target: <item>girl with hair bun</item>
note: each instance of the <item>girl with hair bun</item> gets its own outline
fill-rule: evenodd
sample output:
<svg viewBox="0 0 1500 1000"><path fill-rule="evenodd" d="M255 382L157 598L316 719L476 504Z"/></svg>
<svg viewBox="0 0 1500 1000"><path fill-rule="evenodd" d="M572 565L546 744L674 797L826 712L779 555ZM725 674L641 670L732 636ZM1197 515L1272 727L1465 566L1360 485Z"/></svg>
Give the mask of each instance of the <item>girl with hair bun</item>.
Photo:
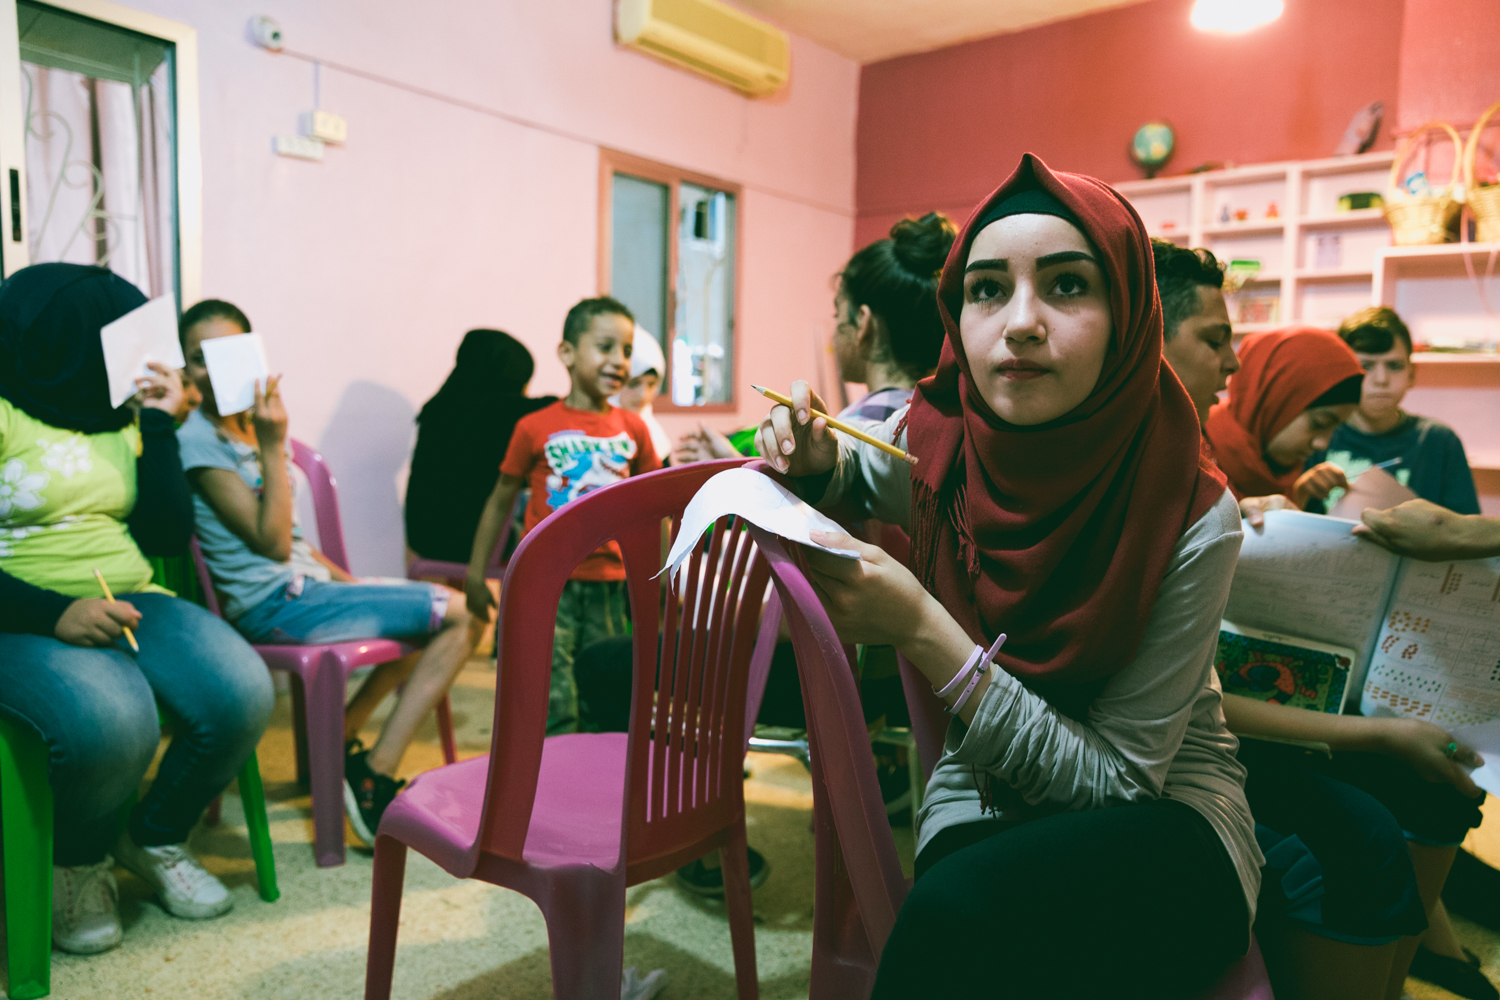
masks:
<svg viewBox="0 0 1500 1000"><path fill-rule="evenodd" d="M844 410L840 417L881 422L907 402L914 385L935 369L944 335L936 297L938 277L957 233L953 223L941 213L930 212L918 219L903 218L892 227L888 238L875 241L854 254L840 274L834 309L838 323L833 342L841 381L866 384L867 395Z"/></svg>

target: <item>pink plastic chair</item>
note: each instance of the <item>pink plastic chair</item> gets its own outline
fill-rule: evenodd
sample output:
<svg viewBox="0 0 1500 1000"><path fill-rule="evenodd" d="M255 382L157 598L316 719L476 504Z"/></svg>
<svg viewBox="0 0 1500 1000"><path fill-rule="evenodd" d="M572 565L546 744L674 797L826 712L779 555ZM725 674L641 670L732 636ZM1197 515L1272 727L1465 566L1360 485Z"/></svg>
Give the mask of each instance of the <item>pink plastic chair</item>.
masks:
<svg viewBox="0 0 1500 1000"><path fill-rule="evenodd" d="M426 558L418 556L407 565L406 576L410 580L433 579L441 580L459 590L463 589L467 578L468 564ZM486 579L503 580L506 568L505 553L515 529L516 508L520 505L525 492L519 491L506 518L505 527L486 567Z"/></svg>
<svg viewBox="0 0 1500 1000"><path fill-rule="evenodd" d="M664 875L715 848L722 848L726 901L740 998L758 996L745 832L742 775L747 679L768 577L767 567L744 531L725 518L699 542L676 591L663 598L661 581L653 578L661 562L661 522L676 517L705 480L743 459L667 469L597 489L554 513L525 538L510 560L499 614L497 690L491 754L423 773L386 809L376 840L366 1000L386 1000L390 994L407 847L415 848L457 878L476 878L526 894L540 907L548 927L555 998L618 997L621 982L626 887ZM574 566L609 538L621 544L636 640L630 732L545 737L556 603Z"/></svg>
<svg viewBox="0 0 1500 1000"><path fill-rule="evenodd" d="M345 696L348 677L356 668L393 661L418 650L420 646L392 639L376 638L329 644L287 645L255 645L269 669L289 672L298 680L292 685L298 782L309 785L313 805L316 863L321 868L345 863L343 785ZM348 572L348 567L334 478L321 454L295 439L291 440L292 460L308 478L318 530L319 548L328 559ZM445 762L452 763L456 758L450 706L446 694L435 709ZM190 547L209 610L218 616L221 612L210 575L196 538Z"/></svg>
<svg viewBox="0 0 1500 1000"><path fill-rule="evenodd" d="M903 877L878 785L858 693L845 652L813 590L779 539L751 526L750 532L770 566L777 601L788 621L801 679L810 736L815 838L815 899L810 999L864 1000L872 990L879 958L911 883ZM1200 1000L1274 1000L1258 945L1252 937L1249 950ZM914 733L935 697L921 675L904 662L903 680L912 709ZM940 756L946 723L937 732L935 748L931 731L917 737L925 768L930 775L929 754Z"/></svg>

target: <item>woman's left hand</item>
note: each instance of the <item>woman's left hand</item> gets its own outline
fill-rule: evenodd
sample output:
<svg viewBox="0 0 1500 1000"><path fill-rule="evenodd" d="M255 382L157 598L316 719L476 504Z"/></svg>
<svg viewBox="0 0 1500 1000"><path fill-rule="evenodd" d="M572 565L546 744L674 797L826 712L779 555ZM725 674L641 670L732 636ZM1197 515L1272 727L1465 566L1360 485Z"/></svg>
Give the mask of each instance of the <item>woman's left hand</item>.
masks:
<svg viewBox="0 0 1500 1000"><path fill-rule="evenodd" d="M857 561L804 547L811 582L840 638L849 643L902 646L916 634L931 597L908 569L879 547L861 542L844 533L813 530L812 540L831 548L850 549L861 553Z"/></svg>
<svg viewBox="0 0 1500 1000"><path fill-rule="evenodd" d="M134 398L141 407L158 409L175 416L182 407L184 399L184 389L179 372L159 362L148 362L152 375L137 379L136 383L139 391Z"/></svg>
<svg viewBox="0 0 1500 1000"><path fill-rule="evenodd" d="M1407 761L1424 779L1434 782L1449 782L1462 794L1472 798L1483 794L1470 776L1469 769L1482 765L1483 759L1472 749L1455 741L1447 731L1428 721L1410 718L1379 719L1381 727L1381 744L1389 754ZM1450 746L1457 746L1451 756L1447 753Z"/></svg>
<svg viewBox="0 0 1500 1000"><path fill-rule="evenodd" d="M1323 462L1298 476L1290 497L1299 509L1304 509L1312 499L1325 500L1334 488L1348 489L1349 485L1342 468L1332 462Z"/></svg>

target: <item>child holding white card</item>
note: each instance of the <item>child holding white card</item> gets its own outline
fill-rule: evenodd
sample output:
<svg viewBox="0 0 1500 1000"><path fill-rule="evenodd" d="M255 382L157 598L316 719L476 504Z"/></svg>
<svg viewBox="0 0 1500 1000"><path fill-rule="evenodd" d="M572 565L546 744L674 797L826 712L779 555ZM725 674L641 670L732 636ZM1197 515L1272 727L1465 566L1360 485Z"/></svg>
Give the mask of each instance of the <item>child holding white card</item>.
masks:
<svg viewBox="0 0 1500 1000"><path fill-rule="evenodd" d="M136 398L112 407L101 329L146 303L139 289L103 268L55 263L23 268L0 285L0 716L23 738L38 736L46 742L54 806L52 939L57 948L76 954L100 953L122 940L113 867L118 862L150 883L164 908L178 917L200 919L222 915L234 905L231 893L184 849L190 829L254 751L274 698L264 665L234 630L202 609L153 585L147 557L186 549L193 517L170 415L183 394L176 371L157 363ZM181 721L152 783L120 832L116 814L144 777L160 742L159 704ZM96 572L118 600L103 597ZM136 649L125 643L125 629L134 632Z"/></svg>
<svg viewBox="0 0 1500 1000"><path fill-rule="evenodd" d="M296 519L293 482L286 450L287 416L275 376L254 380L249 407L226 414L220 412L215 390L238 391L239 386L212 367L226 356L204 346L250 333L250 321L231 303L208 299L187 310L180 323L187 373L202 395L202 403L178 431L184 468L193 487L199 541L227 617L248 640L264 644L327 643L377 637L429 639L422 654L376 667L346 710L345 805L355 833L370 846L381 816L403 784L393 777L420 721L446 693L477 640L478 630L458 593L428 582L360 583L305 541ZM374 747L366 751L356 734L381 700L404 681L406 686Z"/></svg>

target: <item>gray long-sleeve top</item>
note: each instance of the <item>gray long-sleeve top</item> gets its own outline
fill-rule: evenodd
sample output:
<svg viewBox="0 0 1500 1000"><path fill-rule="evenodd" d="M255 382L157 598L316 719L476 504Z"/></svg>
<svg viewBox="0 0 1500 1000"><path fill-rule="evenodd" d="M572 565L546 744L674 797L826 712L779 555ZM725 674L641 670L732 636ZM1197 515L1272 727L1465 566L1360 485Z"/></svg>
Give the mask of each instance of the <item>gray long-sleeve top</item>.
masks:
<svg viewBox="0 0 1500 1000"><path fill-rule="evenodd" d="M1246 772L1236 759L1237 740L1225 726L1220 685L1212 662L1242 537L1238 507L1229 492L1185 532L1176 547L1134 660L1108 680L1083 722L1067 717L1003 670L996 670L970 726L955 718L949 728L944 752L928 784L920 814L919 852L941 828L984 818L974 769L979 768L1018 791L1021 803L1001 805L1000 819L1020 822L1053 812L1117 806L1162 797L1177 799L1200 812L1219 834L1235 867L1253 920L1263 861L1243 787ZM818 507L852 503L857 513L908 529L911 511L910 465L874 448L841 435L838 462ZM879 427L865 429L874 436L903 446L894 432L906 412L904 407Z"/></svg>

